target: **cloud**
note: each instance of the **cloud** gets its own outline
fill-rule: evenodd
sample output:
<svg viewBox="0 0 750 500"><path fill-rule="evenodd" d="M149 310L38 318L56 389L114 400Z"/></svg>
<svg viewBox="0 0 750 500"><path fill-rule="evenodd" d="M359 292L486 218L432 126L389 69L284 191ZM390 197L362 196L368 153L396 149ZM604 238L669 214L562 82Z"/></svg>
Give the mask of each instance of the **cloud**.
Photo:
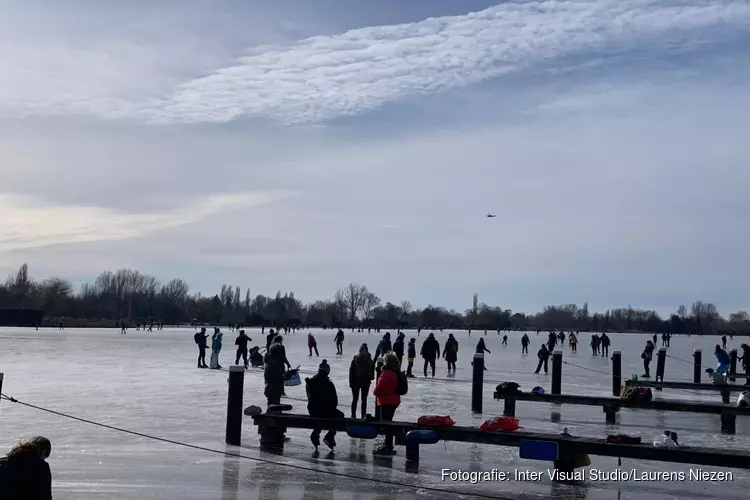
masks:
<svg viewBox="0 0 750 500"><path fill-rule="evenodd" d="M289 46L255 46L253 53L207 75L180 83L175 90L156 97L134 100L122 95L116 97L84 96L85 85L68 85L65 92L51 92L56 82L42 82L51 88L34 90L35 99L6 99L0 106L0 113L18 115L54 113L86 113L108 118L136 118L158 123L228 122L243 116L269 117L287 124L313 123L356 114L414 95L431 94L481 81L580 52L648 47L651 52L674 46L697 45L704 40L693 32L686 42L685 31L716 27L709 38L731 36L733 28L746 28L750 21L750 3L742 1L657 2L653 0L542 0L506 3L464 15L438 17L412 23L354 29L341 34L304 39ZM90 64L96 67L96 59L90 56Z"/></svg>
<svg viewBox="0 0 750 500"><path fill-rule="evenodd" d="M58 244L87 243L129 239L173 227L193 224L226 212L273 202L290 197L294 193L264 192L247 192L210 197L203 202L180 209L142 214L129 214L98 207L76 206L44 206L43 200L11 195L0 195L0 211L3 215L0 225L0 250L7 251L41 247Z"/></svg>

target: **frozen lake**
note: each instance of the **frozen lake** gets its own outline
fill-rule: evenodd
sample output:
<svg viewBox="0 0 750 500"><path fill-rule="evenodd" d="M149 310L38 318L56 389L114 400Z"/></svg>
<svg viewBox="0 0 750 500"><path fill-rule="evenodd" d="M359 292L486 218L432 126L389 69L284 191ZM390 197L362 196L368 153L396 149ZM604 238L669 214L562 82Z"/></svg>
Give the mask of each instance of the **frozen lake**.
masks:
<svg viewBox="0 0 750 500"><path fill-rule="evenodd" d="M419 474L404 471L404 448L391 460L373 462L370 443L338 434L336 456L313 457L307 431L292 430L283 457L258 451L258 434L249 417L243 422L243 447L224 446L227 371L198 370L193 328L175 328L149 332L130 330L126 336L115 330L44 330L0 328L1 372L5 372L4 393L25 402L110 425L218 451L201 451L97 427L4 401L0 403L0 451L5 452L17 439L39 434L52 439L53 496L57 499L219 499L271 498L311 500L421 498L454 499L458 497L607 499L740 498L750 489L750 474L733 468L734 480L726 483L692 482L589 483L579 487L554 485L546 478L536 482L468 483L441 481L441 468L477 471L526 469L544 471L552 464L518 459L517 449L446 442L423 448ZM509 346L503 349L499 335L474 331L469 339L466 332L453 332L460 344L456 379L445 379L446 364L439 361L436 379L421 379L422 360L418 357L413 379L395 420L414 420L422 414L450 414L459 425L480 425L485 419L502 414L502 402L491 399L496 383L516 380L524 391L538 384L549 390L551 375L534 375L536 352L546 335L531 332L530 356L520 356L520 332L509 333ZM640 436L649 443L666 428L679 434L680 443L731 448L750 449L748 418L739 417L735 436L720 435L719 415L621 410L618 426L605 426L601 408L563 406L560 423L551 422L551 405L519 401L516 413L526 430L561 432L566 426L572 435L597 436L621 432ZM348 366L362 341L374 351L380 335L347 331L343 356L335 356L334 331L312 330L318 341L321 358L308 358L305 331L284 336L290 363L302 366L303 377L314 373L322 357L328 360L344 413L349 414ZM610 360L592 356L584 333L577 354L564 347L562 393L610 395ZM673 337L666 364L666 380L692 380L692 350L701 347L705 366L715 366L712 349L719 337ZM486 355L484 415L470 414L470 361L480 335L493 353ZM613 334L611 350L623 351L623 377L642 373L640 354L647 335ZM250 369L245 378L245 405L264 406L262 369ZM622 468L646 471L685 471L689 468L674 464L623 459ZM718 393L666 390L659 397L721 401ZM306 413L304 385L288 388L284 402L294 405L294 412ZM226 369L234 361L234 333L225 332L221 362ZM610 470L617 468L616 459L592 457L592 467ZM266 345L259 330L248 329L253 345ZM418 349L427 333L404 332L417 338ZM442 347L449 331L435 333ZM740 339L734 338L727 348L739 348ZM374 400L370 395L367 411L374 412ZM225 450L243 457L225 456Z"/></svg>

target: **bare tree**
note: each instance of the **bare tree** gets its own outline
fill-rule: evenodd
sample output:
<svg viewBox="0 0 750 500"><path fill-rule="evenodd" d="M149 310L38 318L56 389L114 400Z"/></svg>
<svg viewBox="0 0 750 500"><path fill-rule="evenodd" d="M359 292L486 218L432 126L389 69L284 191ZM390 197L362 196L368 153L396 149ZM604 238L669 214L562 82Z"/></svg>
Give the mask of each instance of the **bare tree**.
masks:
<svg viewBox="0 0 750 500"><path fill-rule="evenodd" d="M369 292L366 286L351 283L343 290L343 295L346 302L346 306L348 314L348 318L351 326L355 322L357 313L362 309L366 296Z"/></svg>
<svg viewBox="0 0 750 500"><path fill-rule="evenodd" d="M684 321L688 316L688 311L686 306L684 305L680 305L677 310L677 316Z"/></svg>
<svg viewBox="0 0 750 500"><path fill-rule="evenodd" d="M337 290L334 297L334 303L337 315L340 320L342 320L347 317L348 303L344 290Z"/></svg>
<svg viewBox="0 0 750 500"><path fill-rule="evenodd" d="M362 311L363 315L365 319L371 319L373 310L380 305L381 301L379 297L371 292L367 292L363 298Z"/></svg>

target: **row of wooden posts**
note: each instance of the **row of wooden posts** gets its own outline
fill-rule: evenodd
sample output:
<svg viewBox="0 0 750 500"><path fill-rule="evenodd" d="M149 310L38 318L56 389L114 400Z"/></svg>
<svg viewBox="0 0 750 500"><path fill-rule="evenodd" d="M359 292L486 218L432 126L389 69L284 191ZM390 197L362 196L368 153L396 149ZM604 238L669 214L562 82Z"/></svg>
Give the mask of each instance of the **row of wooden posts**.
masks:
<svg viewBox="0 0 750 500"><path fill-rule="evenodd" d="M228 407L226 426L226 443L240 445L243 411L244 368L240 366L230 366L228 384L229 384ZM471 409L473 413L483 413L484 375L484 353L478 353L473 355L473 369L471 399ZM552 377L550 391L551 395L560 395L562 386L562 375L563 355L562 351L555 351L552 355ZM612 364L612 394L619 397L623 385L622 372L622 357L620 351L613 351L611 358ZM657 360L654 380L661 383L664 379L667 352L666 348L660 348L657 354ZM702 353L701 349L696 349L693 354L693 382L697 384L701 382L703 376ZM731 375L735 375L738 355L737 349L732 349L730 355L730 380L735 380Z"/></svg>

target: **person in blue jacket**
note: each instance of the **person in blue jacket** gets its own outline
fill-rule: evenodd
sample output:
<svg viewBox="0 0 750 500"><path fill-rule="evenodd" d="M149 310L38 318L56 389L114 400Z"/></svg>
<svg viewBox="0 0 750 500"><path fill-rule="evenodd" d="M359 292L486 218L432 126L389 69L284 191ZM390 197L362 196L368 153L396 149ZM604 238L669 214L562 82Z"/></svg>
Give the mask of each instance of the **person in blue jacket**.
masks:
<svg viewBox="0 0 750 500"><path fill-rule="evenodd" d="M717 359L718 363L716 370L716 372L720 374L724 374L728 373L730 364L730 358L726 351L717 344L715 347L715 355Z"/></svg>
<svg viewBox="0 0 750 500"><path fill-rule="evenodd" d="M389 332L385 332L387 333L383 336L376 349L374 359L378 359L379 357L383 356L388 352L392 351L391 337Z"/></svg>
<svg viewBox="0 0 750 500"><path fill-rule="evenodd" d="M212 338L212 352L210 368L215 369L220 369L222 368L219 362L219 354L222 348L222 340L223 334L216 328Z"/></svg>

